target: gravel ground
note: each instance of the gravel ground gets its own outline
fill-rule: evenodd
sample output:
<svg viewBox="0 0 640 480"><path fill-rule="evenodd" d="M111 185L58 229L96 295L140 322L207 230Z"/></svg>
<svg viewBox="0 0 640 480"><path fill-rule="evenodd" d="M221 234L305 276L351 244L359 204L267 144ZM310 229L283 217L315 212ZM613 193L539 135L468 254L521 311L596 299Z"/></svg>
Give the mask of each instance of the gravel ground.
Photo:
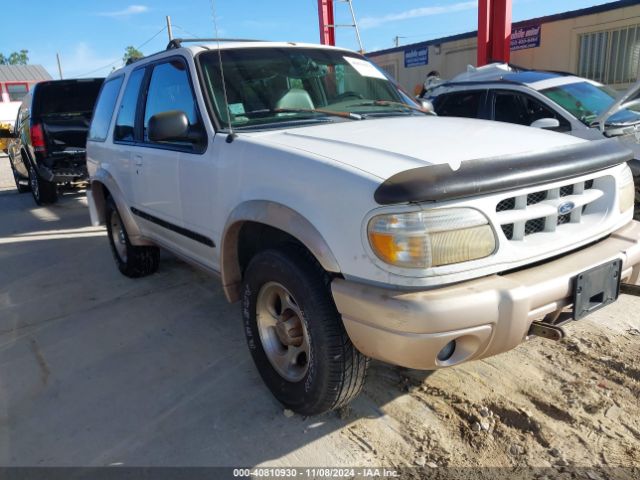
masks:
<svg viewBox="0 0 640 480"><path fill-rule="evenodd" d="M37 209L29 194L19 195L14 191L6 157L0 157L0 466L82 465L287 466L475 467L480 466L509 467L511 472L531 466L553 468L607 466L640 467L640 315L640 298L622 296L618 302L569 327L570 338L559 343L535 339L501 356L431 373L406 370L373 362L365 391L348 409L314 418L291 416L276 403L259 379L243 341L238 305L227 305L217 281L164 253L159 274L135 281L121 277L113 266L103 229L89 226L84 192L67 192L56 206ZM409 474L423 478L424 472L409 470Z"/></svg>

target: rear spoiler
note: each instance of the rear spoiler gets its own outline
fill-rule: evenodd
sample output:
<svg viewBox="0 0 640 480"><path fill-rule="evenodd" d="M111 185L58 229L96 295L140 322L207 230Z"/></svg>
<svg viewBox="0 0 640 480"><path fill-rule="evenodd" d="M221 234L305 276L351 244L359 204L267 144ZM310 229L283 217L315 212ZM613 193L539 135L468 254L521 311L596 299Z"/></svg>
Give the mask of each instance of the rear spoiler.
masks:
<svg viewBox="0 0 640 480"><path fill-rule="evenodd" d="M377 203L383 205L414 202L433 202L457 199L484 194L495 193L533 186L548 182L567 179L601 170L627 162L633 158L633 152L623 146L616 139L603 139L551 150L541 153L520 154L464 161L458 170L454 171L447 163L422 167L401 172L384 181L376 190L374 197Z"/></svg>

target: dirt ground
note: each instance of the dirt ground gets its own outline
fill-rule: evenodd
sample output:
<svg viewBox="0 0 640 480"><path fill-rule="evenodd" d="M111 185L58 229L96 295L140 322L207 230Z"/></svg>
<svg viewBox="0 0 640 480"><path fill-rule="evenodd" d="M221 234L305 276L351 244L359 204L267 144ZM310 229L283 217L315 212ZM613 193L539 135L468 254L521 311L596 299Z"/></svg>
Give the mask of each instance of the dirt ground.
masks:
<svg viewBox="0 0 640 480"><path fill-rule="evenodd" d="M348 409L314 418L293 417L274 401L256 374L243 340L238 306L226 304L216 281L164 254L159 274L137 281L122 278L115 271L102 230L90 227L82 193L65 195L55 207L37 208L28 194L20 195L14 190L5 158L0 156L0 466L75 465L287 466L474 467L548 467L553 472L573 467L640 467L640 298L623 296L614 304L569 327L570 338L557 343L537 338L504 355L433 373L412 371L373 362L365 391Z"/></svg>

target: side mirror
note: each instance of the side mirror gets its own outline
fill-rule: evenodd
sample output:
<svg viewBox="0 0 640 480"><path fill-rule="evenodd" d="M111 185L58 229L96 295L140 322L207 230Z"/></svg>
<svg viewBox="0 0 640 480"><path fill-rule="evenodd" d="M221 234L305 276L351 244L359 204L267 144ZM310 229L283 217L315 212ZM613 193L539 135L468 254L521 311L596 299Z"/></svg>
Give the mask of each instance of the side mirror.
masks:
<svg viewBox="0 0 640 480"><path fill-rule="evenodd" d="M432 102L428 100L424 99L420 99L418 100L420 104L420 105L424 111L433 115L436 115L435 109Z"/></svg>
<svg viewBox="0 0 640 480"><path fill-rule="evenodd" d="M0 128L0 138L14 138L14 136L13 132L9 129L4 128Z"/></svg>
<svg viewBox="0 0 640 480"><path fill-rule="evenodd" d="M543 118L535 121L529 126L542 129L555 129L560 127L560 123L558 119L554 118Z"/></svg>
<svg viewBox="0 0 640 480"><path fill-rule="evenodd" d="M169 141L183 141L190 142L193 140L189 138L189 121L184 111L174 110L159 113L150 117L148 128L148 138L152 141L156 142Z"/></svg>

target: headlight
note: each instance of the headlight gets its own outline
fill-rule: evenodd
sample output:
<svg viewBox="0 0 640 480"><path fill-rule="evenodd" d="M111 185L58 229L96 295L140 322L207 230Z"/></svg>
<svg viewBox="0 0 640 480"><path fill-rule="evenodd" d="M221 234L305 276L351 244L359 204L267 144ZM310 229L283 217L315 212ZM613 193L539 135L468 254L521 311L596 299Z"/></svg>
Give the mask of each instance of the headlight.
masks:
<svg viewBox="0 0 640 480"><path fill-rule="evenodd" d="M619 209L621 213L625 212L634 206L635 196L635 187L632 173L630 168L627 166L624 171L618 187L619 193Z"/></svg>
<svg viewBox="0 0 640 480"><path fill-rule="evenodd" d="M368 240L375 255L386 263L399 267L422 269L468 261L487 257L495 251L496 241L494 233L485 216L478 211L470 208L450 208L408 213L380 215L372 218L368 225Z"/></svg>

